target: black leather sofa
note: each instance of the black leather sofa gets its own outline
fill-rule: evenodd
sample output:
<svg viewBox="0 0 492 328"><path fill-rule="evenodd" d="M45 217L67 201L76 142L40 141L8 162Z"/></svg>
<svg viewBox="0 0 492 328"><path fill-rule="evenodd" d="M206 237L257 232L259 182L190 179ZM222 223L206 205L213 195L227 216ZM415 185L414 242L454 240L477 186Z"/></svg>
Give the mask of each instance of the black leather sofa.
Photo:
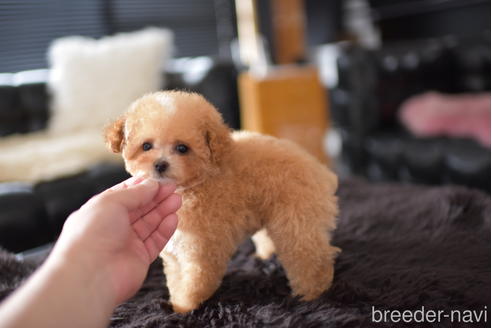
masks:
<svg viewBox="0 0 492 328"><path fill-rule="evenodd" d="M460 184L490 192L490 148L485 148L473 140L437 137L433 138L417 138L404 128L397 119L398 109L402 102L411 96L431 90L452 94L461 93L490 92L490 33L484 33L470 37L449 36L416 41L394 42L387 43L379 50L368 50L352 44L343 46L338 63L339 84L331 92L331 107L333 118L342 135L342 161L352 174L362 175L373 181L399 181L429 184Z"/></svg>
<svg viewBox="0 0 492 328"><path fill-rule="evenodd" d="M76 175L34 184L11 182L0 183L0 246L12 252L20 252L54 241L58 235L67 216L79 207L93 195L128 177L123 167L118 165L102 163ZM14 74L0 74L0 137L16 133L27 133L45 128L48 120L50 96L46 87L46 72L22 72ZM212 59L212 64L205 67L184 64L174 65L165 74L167 89L184 89L201 93L222 111L225 121L233 128L239 128L239 114L236 81L237 74L233 63ZM191 79L184 78L191 75L200 77ZM194 74L193 70L200 70L199 74Z"/></svg>

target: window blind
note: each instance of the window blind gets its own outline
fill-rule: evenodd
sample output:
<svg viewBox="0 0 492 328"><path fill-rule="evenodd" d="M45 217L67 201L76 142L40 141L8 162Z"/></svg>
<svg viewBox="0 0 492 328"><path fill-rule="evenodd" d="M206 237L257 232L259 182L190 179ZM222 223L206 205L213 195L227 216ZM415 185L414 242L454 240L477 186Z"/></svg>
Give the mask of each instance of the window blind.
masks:
<svg viewBox="0 0 492 328"><path fill-rule="evenodd" d="M173 30L175 38L176 56L216 55L218 51L217 30L214 0L86 0L82 1L72 0L0 0L0 72L15 72L23 70L43 68L47 67L46 51L53 39L70 35L79 35L95 37L121 32L126 32L140 29L149 26L166 27Z"/></svg>

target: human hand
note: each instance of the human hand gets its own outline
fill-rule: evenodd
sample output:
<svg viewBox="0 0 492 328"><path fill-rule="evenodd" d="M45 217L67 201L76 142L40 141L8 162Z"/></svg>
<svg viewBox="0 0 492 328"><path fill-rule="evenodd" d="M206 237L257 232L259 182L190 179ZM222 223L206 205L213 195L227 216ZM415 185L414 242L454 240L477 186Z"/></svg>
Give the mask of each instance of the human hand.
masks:
<svg viewBox="0 0 492 328"><path fill-rule="evenodd" d="M116 305L129 298L139 289L145 278L149 266L156 258L176 229L178 217L175 213L181 205L181 197L174 193L175 185L162 185L155 181L141 178L131 178L95 196L69 217L64 225L63 230L50 258L66 261L73 265L80 265L81 270L88 270L89 274L93 273L100 279L107 280L107 285Z"/></svg>

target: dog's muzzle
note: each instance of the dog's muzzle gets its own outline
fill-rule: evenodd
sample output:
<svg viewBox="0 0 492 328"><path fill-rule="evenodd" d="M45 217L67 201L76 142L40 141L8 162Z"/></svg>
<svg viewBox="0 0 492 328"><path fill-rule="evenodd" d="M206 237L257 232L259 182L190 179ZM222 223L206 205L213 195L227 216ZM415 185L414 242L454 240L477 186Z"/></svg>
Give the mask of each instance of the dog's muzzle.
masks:
<svg viewBox="0 0 492 328"><path fill-rule="evenodd" d="M154 168L155 170L159 175L163 173L168 169L169 165L168 161L160 160L154 163Z"/></svg>

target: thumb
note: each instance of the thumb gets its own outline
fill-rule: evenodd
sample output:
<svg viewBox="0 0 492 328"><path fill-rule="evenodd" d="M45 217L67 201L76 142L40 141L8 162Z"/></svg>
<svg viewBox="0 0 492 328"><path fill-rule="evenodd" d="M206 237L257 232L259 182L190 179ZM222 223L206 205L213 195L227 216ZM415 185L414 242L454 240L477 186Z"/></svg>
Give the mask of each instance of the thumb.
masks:
<svg viewBox="0 0 492 328"><path fill-rule="evenodd" d="M128 210L128 211L132 211L144 206L151 202L157 194L159 190L159 183L154 180L147 179L141 183L122 189L113 190L109 193L103 196L106 200L114 202L122 206Z"/></svg>

